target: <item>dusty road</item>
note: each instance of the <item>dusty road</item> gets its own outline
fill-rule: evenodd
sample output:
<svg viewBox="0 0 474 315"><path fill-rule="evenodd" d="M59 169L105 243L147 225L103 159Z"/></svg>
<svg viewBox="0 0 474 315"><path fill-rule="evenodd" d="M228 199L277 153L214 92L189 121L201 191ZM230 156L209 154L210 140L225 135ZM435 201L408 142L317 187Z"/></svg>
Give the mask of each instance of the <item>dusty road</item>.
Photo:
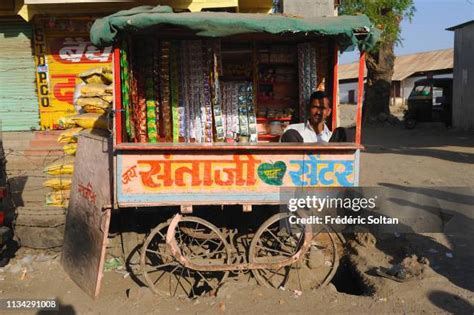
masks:
<svg viewBox="0 0 474 315"><path fill-rule="evenodd" d="M418 313L441 313L474 314L474 211L472 203L459 203L455 194L443 193L443 186L473 186L474 170L474 135L470 133L424 128L405 130L400 127L365 129L363 140L366 148L361 157L361 186L391 185L400 189L411 186L427 187L426 193L444 197L444 209L453 216L446 226L444 233L400 236L378 241L375 247L357 247L361 268L397 263L406 253L414 253L429 259L429 265L423 279L402 283L366 274L374 292L369 296L356 295L364 292L349 289L354 278L348 277L346 288L339 286L339 291L348 291L352 293L339 293L333 285L321 290L304 293L299 297L292 292L282 290L266 289L244 279L226 284L215 298L203 297L193 300L165 299L153 296L146 288L141 288L129 277L124 277L124 272L106 271L100 298L94 301L82 292L63 271L57 258L50 256L38 256L38 252L20 249L11 264L19 265L23 258L26 267L16 271L3 268L0 272L0 298L57 298L61 305L61 314L213 314L302 314L325 313L347 314L388 313L395 314ZM32 258L40 261L28 262Z"/></svg>

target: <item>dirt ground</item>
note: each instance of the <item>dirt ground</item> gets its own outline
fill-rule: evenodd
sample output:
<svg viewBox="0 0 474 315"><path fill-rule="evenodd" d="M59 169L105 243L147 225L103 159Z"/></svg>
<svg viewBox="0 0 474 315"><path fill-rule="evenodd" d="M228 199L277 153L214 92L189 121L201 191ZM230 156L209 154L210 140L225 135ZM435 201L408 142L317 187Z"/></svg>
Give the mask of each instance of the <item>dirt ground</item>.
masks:
<svg viewBox="0 0 474 315"><path fill-rule="evenodd" d="M349 263L356 267L351 273L345 272L345 284L337 283L313 292L303 292L302 296L286 290L269 289L259 286L252 280L242 279L226 283L216 297L202 297L192 300L186 300L155 297L146 287L141 287L122 271L110 271L105 273L100 297L95 301L82 292L67 276L54 253L44 253L21 248L10 264L23 267L16 270L6 267L0 269L0 299L13 298L57 298L61 305L61 314L225 314L301 314L322 313L349 314L386 313L395 314L418 313L434 314L439 313L474 314L474 220L473 195L468 196L468 203L458 201L456 195L444 192L444 186L472 187L474 175L474 134L436 127L420 126L413 130L405 130L400 125L386 126L366 128L363 133L363 142L366 148L361 155L360 185L365 186L390 185L401 188L413 186L424 186L428 194L447 196L442 208L453 216L445 227L444 233L400 235L391 235L378 239L376 243L351 241L349 247L352 254ZM389 266L399 262L406 256L412 254L426 258L429 262L421 279L400 283L371 274L369 269L379 266Z"/></svg>

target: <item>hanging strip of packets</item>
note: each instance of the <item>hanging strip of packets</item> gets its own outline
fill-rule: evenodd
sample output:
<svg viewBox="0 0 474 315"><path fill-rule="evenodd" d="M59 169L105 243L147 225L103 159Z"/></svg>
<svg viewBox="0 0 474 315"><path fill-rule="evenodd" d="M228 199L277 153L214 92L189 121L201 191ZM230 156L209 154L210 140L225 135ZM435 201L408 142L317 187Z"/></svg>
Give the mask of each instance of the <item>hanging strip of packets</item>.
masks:
<svg viewBox="0 0 474 315"><path fill-rule="evenodd" d="M125 128L129 142L147 143L166 142L192 142L205 143L226 141L231 142L240 135L248 136L250 142L256 142L256 121L252 87L246 82L237 82L227 85L218 80L221 69L220 41L216 40L161 41L150 37L122 41L121 54L121 69L123 109L125 113Z"/></svg>

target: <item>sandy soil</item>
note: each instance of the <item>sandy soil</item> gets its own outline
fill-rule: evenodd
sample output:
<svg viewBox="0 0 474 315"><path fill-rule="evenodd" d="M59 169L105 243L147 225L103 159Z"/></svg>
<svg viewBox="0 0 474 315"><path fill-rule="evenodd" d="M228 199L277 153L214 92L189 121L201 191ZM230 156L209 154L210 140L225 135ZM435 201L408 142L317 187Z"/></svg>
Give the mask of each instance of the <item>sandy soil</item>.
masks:
<svg viewBox="0 0 474 315"><path fill-rule="evenodd" d="M227 282L216 297L202 297L192 300L167 299L153 296L147 288L141 287L129 277L124 277L124 273L115 271L106 272L100 297L94 301L80 290L68 277L62 269L57 257L43 256L38 252L20 248L11 264L17 264L26 257L36 257L37 261L26 263L27 267L14 273L4 267L0 273L0 299L11 298L57 298L61 305L61 314L201 314L221 313L234 314L291 314L330 313L344 314L391 313L395 314L418 313L441 313L474 314L474 227L474 213L472 204L456 202L456 196L451 196L442 207L454 216L446 226L444 233L391 236L378 239L376 245L351 243L352 258L356 260L357 268L364 279L357 280L365 286L365 296L338 292L334 285L312 292L305 292L300 296L288 291L263 288L245 279ZM366 149L361 156L361 186L375 186L389 184L402 188L408 186L427 186L427 192L443 196L443 186L472 186L474 174L474 134L423 126L413 130L406 130L399 126L389 127L374 127L363 131L363 139ZM425 257L430 261L422 279L401 283L371 275L370 268L377 266L389 266L398 262L409 253ZM348 287L356 279L347 277Z"/></svg>

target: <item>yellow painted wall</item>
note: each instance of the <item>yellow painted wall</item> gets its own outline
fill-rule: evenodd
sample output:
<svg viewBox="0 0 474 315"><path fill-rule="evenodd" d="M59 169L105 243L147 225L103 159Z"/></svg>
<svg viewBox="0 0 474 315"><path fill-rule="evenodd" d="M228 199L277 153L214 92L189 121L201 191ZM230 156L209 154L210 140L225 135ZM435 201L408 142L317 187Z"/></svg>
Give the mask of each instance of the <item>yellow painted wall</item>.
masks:
<svg viewBox="0 0 474 315"><path fill-rule="evenodd" d="M272 0L239 0L239 12L244 13L269 13L272 7Z"/></svg>
<svg viewBox="0 0 474 315"><path fill-rule="evenodd" d="M163 5L168 5L176 9L186 9L192 12L198 12L203 9L210 8L233 8L231 7L237 8L239 4L239 0L159 0L155 2Z"/></svg>

